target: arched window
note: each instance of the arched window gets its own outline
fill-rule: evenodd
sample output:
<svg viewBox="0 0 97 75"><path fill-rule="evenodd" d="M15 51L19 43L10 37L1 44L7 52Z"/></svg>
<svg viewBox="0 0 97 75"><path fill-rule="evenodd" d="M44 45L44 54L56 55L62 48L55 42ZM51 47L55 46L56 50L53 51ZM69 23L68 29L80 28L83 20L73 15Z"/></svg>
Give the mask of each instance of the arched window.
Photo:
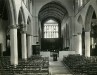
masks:
<svg viewBox="0 0 97 75"><path fill-rule="evenodd" d="M44 38L58 38L59 36L58 23L56 21L52 20L49 20L45 22L44 25Z"/></svg>

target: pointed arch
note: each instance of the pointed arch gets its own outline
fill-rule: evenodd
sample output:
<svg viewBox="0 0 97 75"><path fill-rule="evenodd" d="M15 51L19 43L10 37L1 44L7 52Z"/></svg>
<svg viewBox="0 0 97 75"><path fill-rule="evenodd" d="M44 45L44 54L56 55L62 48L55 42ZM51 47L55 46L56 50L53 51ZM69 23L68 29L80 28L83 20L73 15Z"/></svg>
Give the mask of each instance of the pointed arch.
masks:
<svg viewBox="0 0 97 75"><path fill-rule="evenodd" d="M27 19L26 30L28 35L31 35L32 33L32 21L31 16L28 16Z"/></svg>
<svg viewBox="0 0 97 75"><path fill-rule="evenodd" d="M52 17L59 20L60 21L62 21L65 16L69 14L68 13L65 7L59 2L55 1L52 1L46 4L41 8L39 12L38 17L41 22L47 18L51 17L52 19Z"/></svg>
<svg viewBox="0 0 97 75"><path fill-rule="evenodd" d="M7 8L8 8L8 12L9 16L8 14L9 18L9 23L10 25L14 25L16 23L15 20L15 13L14 8L14 4L13 0L6 0Z"/></svg>
<svg viewBox="0 0 97 75"><path fill-rule="evenodd" d="M28 16L27 20L27 24L30 25L31 24L31 20L29 16Z"/></svg>
<svg viewBox="0 0 97 75"><path fill-rule="evenodd" d="M92 5L91 4L88 8L86 16L85 25L85 31L90 31L91 29L91 23L93 12L95 11Z"/></svg>
<svg viewBox="0 0 97 75"><path fill-rule="evenodd" d="M81 15L79 15L78 20L77 20L79 24L83 25L83 20Z"/></svg>
<svg viewBox="0 0 97 75"><path fill-rule="evenodd" d="M21 6L18 14L18 25L22 25L20 26L24 27L26 20L25 19L25 15L22 7Z"/></svg>

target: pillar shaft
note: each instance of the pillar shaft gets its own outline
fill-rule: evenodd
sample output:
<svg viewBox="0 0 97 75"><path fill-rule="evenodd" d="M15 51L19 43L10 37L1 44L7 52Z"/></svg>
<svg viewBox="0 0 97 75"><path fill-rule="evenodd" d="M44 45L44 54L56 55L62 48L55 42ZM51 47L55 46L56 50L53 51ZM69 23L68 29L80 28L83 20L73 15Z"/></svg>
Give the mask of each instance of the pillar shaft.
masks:
<svg viewBox="0 0 97 75"><path fill-rule="evenodd" d="M78 49L77 47L78 51L77 52L79 53L76 53L82 55L82 40L81 33L77 35L78 41Z"/></svg>
<svg viewBox="0 0 97 75"><path fill-rule="evenodd" d="M90 57L90 32L85 32L85 56Z"/></svg>
<svg viewBox="0 0 97 75"><path fill-rule="evenodd" d="M27 46L28 53L28 57L29 59L32 55L32 47L31 40L31 36L29 34L27 37L27 43L28 41Z"/></svg>
<svg viewBox="0 0 97 75"><path fill-rule="evenodd" d="M77 36L72 36L72 42L71 40L72 44L72 50L75 51L76 51L76 40Z"/></svg>
<svg viewBox="0 0 97 75"><path fill-rule="evenodd" d="M27 60L27 48L26 37L26 33L21 33L21 37L22 43L21 42L22 46L22 59Z"/></svg>
<svg viewBox="0 0 97 75"><path fill-rule="evenodd" d="M73 37L71 38L70 39L70 50L73 51L73 43L72 45L73 41ZM66 43L65 46L66 48Z"/></svg>
<svg viewBox="0 0 97 75"><path fill-rule="evenodd" d="M16 28L12 28L11 30L10 28L10 42L11 54L11 60L10 58L11 62L11 65L18 65L18 54L17 41L17 29Z"/></svg>

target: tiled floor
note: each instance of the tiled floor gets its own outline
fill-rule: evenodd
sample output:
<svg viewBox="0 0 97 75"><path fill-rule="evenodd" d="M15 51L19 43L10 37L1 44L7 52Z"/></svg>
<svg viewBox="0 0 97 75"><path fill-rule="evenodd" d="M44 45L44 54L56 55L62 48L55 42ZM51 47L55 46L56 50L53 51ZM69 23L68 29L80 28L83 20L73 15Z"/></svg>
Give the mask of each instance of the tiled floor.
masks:
<svg viewBox="0 0 97 75"><path fill-rule="evenodd" d="M49 63L49 69L50 75L73 75L71 74L70 74L69 70L65 67L67 66L64 66L60 59L58 57L58 61L53 61L53 58L50 58Z"/></svg>

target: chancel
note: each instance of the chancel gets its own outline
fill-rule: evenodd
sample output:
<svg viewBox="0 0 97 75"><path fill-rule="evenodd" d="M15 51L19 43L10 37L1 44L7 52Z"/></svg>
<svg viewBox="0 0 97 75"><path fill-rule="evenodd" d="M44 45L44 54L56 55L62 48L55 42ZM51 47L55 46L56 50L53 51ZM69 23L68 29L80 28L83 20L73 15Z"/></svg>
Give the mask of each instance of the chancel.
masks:
<svg viewBox="0 0 97 75"><path fill-rule="evenodd" d="M0 0L0 75L97 75L97 0Z"/></svg>

